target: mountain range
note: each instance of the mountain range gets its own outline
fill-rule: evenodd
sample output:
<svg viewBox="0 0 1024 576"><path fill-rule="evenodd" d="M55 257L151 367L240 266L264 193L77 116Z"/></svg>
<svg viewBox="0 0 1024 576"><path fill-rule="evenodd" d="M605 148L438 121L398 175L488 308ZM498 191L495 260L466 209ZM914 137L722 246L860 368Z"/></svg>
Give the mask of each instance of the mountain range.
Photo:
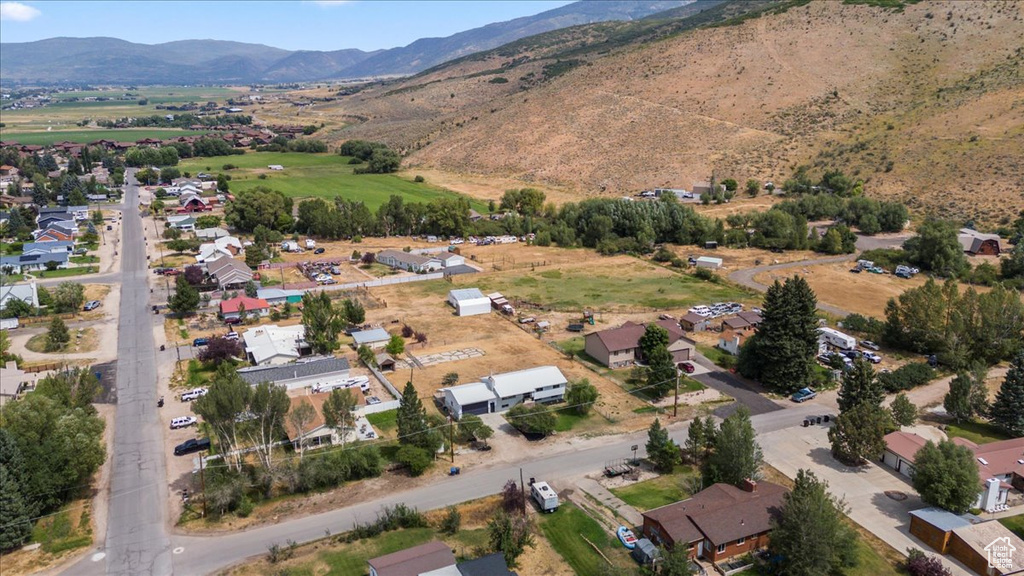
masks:
<svg viewBox="0 0 1024 576"><path fill-rule="evenodd" d="M694 0L663 0L621 1L583 0L531 16L490 24L442 38L422 38L404 47L368 52L356 49L329 51L290 51L259 44L211 40L184 40L152 45L135 43L113 38L54 38L32 42L0 44L0 75L5 83L34 84L213 84L282 83L337 79L393 76L411 74L468 54L497 47L528 36L568 27L612 20L634 20L690 4Z"/></svg>

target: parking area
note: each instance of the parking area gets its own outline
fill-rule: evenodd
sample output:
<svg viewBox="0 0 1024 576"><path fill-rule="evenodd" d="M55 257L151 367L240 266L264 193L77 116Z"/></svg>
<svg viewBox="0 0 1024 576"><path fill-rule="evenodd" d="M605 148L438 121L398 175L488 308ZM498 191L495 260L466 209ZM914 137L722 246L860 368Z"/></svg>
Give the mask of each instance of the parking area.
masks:
<svg viewBox="0 0 1024 576"><path fill-rule="evenodd" d="M848 467L835 460L831 454L826 425L816 425L809 427L787 428L758 436L766 461L788 477L794 479L799 469L810 469L821 479L828 482L830 492L845 500L852 520L903 554L911 546L930 553L930 548L909 533L909 511L926 507L910 484L894 472L873 463L858 467ZM964 567L946 557L942 561L957 576L972 574Z"/></svg>

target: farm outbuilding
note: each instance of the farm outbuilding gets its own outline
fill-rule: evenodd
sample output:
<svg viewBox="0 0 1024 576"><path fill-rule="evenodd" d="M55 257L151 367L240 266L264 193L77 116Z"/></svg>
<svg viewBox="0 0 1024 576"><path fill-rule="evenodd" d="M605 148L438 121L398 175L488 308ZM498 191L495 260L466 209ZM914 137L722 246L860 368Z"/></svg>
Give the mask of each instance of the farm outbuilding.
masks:
<svg viewBox="0 0 1024 576"><path fill-rule="evenodd" d="M717 269L721 268L723 261L721 258L718 258L702 256L696 259L696 267L700 268Z"/></svg>
<svg viewBox="0 0 1024 576"><path fill-rule="evenodd" d="M454 289L449 292L448 301L455 309L458 316L469 316L489 313L491 306L491 301L488 297L484 296L480 290L475 288L467 289Z"/></svg>

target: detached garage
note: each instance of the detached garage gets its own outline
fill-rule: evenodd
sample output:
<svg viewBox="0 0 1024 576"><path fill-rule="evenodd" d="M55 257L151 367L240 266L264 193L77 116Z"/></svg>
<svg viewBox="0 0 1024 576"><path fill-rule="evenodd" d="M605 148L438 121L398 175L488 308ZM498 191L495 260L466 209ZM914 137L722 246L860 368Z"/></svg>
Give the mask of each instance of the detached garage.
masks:
<svg viewBox="0 0 1024 576"><path fill-rule="evenodd" d="M926 443L926 439L916 434L902 431L897 431L884 436L886 447L883 453L882 462L908 478L913 477L914 465L914 456Z"/></svg>
<svg viewBox="0 0 1024 576"><path fill-rule="evenodd" d="M483 295L479 289L473 288L468 289L457 289L449 291L448 302L455 308L457 316L469 316L490 313L491 305L490 299Z"/></svg>

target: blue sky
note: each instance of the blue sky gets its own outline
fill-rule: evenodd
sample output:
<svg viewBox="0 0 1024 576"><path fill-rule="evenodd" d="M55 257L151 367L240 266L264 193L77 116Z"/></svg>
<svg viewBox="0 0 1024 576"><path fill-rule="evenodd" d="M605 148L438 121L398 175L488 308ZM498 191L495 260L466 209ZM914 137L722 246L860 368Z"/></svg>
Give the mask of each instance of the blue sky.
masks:
<svg viewBox="0 0 1024 576"><path fill-rule="evenodd" d="M0 2L0 38L4 42L24 42L59 36L85 37L108 36L148 44L195 38L254 42L291 50L333 50L347 48L370 50L403 46L423 37L442 37L490 23L534 14L570 3L566 0L422 1L382 1L366 0L343 2L294 0L290 1L171 2L147 1L90 2L86 1Z"/></svg>

